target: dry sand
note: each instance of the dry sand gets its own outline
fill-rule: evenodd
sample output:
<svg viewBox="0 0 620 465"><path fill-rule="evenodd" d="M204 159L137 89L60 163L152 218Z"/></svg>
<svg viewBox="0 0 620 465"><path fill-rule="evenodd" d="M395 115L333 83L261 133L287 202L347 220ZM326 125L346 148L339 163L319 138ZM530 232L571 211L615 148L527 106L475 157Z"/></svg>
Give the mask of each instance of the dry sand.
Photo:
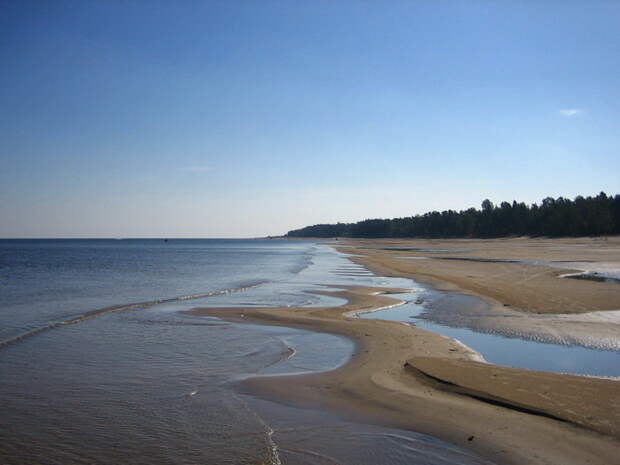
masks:
<svg viewBox="0 0 620 465"><path fill-rule="evenodd" d="M456 341L401 323L355 318L346 315L396 304L397 300L381 294L398 293L398 289L348 288L323 293L347 299L347 304L339 307L259 308L208 308L192 310L190 314L217 316L225 319L297 327L347 336L357 342L356 353L350 363L334 371L297 376L252 378L243 387L256 395L299 406L326 407L342 412L349 417L427 433L474 450L499 464L620 464L620 385L618 381L513 369L475 362L476 354ZM488 301L491 311L505 310L526 315L568 313L568 317L589 318L587 311L618 309L620 285L558 278L560 270L539 265L451 260L401 259L405 255L429 256L429 252L382 250L385 246L448 248L468 251L448 254L465 258L515 258L536 257L551 260L620 260L620 240L611 239L603 245L613 251L597 252L599 245L595 240L566 240L560 241L515 239L500 241L356 241L345 251L359 255L354 260L385 276L405 276L420 279L446 290L479 295Z"/></svg>

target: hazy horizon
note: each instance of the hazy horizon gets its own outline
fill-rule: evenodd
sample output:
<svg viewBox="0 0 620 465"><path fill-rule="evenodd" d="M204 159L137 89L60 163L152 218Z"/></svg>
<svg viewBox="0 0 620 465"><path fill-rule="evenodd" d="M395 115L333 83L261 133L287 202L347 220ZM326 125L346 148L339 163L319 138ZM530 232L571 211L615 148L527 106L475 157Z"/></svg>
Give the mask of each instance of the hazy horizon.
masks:
<svg viewBox="0 0 620 465"><path fill-rule="evenodd" d="M0 212L1 238L250 238L280 235L306 225L411 216L434 210L478 208L482 200L537 202L550 197L620 193L620 121L619 2L543 1L538 2L432 1L319 1L311 2L270 1L150 2L0 2L0 59L5 72L0 75Z"/></svg>
<svg viewBox="0 0 620 465"><path fill-rule="evenodd" d="M45 239L54 240L54 239L71 240L91 239L98 240L154 240L181 240L185 239L208 240L221 240L234 239L245 240L268 239L273 239L286 236L288 232L296 232L292 230L288 230L279 234L260 236L230 236L218 237L180 236L92 236L26 236L0 237L0 240L17 240L21 239L28 240ZM304 236L293 235L288 239L305 240ZM605 193L610 197L620 195L616 194ZM373 219L385 219L390 220L395 218L383 218L372 218ZM301 227L312 226L315 224L306 224ZM542 202L533 202L537 205L542 205ZM499 202L494 207L499 208ZM526 204L528 208L532 204ZM349 223L355 223L358 221L353 221ZM362 220L371 219L371 218L365 218ZM481 211L477 207L476 211ZM398 218L406 218L404 217L395 217ZM338 223L339 221L330 224ZM590 196L593 198L597 196ZM589 198L589 196L583 196ZM508 203L512 203L510 200Z"/></svg>

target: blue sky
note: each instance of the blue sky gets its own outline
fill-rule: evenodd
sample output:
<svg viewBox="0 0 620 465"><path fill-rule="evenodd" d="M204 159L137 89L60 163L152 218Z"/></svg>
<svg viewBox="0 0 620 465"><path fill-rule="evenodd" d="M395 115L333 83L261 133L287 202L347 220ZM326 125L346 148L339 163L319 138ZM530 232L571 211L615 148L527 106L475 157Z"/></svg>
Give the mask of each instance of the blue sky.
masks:
<svg viewBox="0 0 620 465"><path fill-rule="evenodd" d="M0 1L0 237L245 237L280 234L308 224L410 215L436 209L461 209L479 205L483 199L535 202L545 197L620 193L620 1L436 1L268 1Z"/></svg>

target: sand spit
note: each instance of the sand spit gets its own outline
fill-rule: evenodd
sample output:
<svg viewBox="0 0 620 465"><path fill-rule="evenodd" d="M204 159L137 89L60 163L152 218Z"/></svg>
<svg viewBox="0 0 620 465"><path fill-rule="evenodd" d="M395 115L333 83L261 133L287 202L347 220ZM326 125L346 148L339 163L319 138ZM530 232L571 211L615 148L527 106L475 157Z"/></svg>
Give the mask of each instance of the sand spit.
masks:
<svg viewBox="0 0 620 465"><path fill-rule="evenodd" d="M459 394L507 408L566 422L620 438L620 403L618 382L571 375L557 375L553 373L530 371L524 376L523 370L480 363L471 361L430 358L416 358L408 361L405 367L421 380L436 389ZM612 400L609 404L590 400L602 398ZM532 381L537 381L533 390Z"/></svg>
<svg viewBox="0 0 620 465"><path fill-rule="evenodd" d="M615 381L579 377L581 383L573 383L574 376L518 370L519 384L501 383L511 378L506 372L498 379L498 366L472 362L474 354L457 341L401 323L349 317L345 315L398 304L398 300L384 294L403 293L403 289L348 287L343 290L325 291L320 293L347 299L347 304L337 307L243 308L203 308L185 312L192 315L215 316L229 320L260 322L265 324L291 326L347 336L357 342L356 354L348 364L331 372L281 377L259 377L244 381L243 388L255 395L299 406L326 407L363 420L427 433L474 450L499 464L611 464L620 456L617 426L620 408L617 394L619 384ZM430 371L436 367L452 367L450 363L462 370L458 379L448 378L444 372ZM463 389L486 393L477 398L444 386L460 384ZM431 386L430 377L435 377L440 386ZM501 398L503 402L489 402L494 397ZM583 392L591 392L593 396L584 397ZM539 395L544 384L544 396Z"/></svg>

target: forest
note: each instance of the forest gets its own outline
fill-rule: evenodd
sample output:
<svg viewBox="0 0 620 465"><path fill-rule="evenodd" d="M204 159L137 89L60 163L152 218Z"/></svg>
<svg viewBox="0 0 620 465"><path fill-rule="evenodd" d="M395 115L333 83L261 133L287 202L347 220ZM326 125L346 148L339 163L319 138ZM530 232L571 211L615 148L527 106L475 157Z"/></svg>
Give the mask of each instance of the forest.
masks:
<svg viewBox="0 0 620 465"><path fill-rule="evenodd" d="M354 223L319 224L289 231L285 237L342 237L365 238L400 237L441 238L488 238L514 236L546 236L550 237L573 236L594 236L620 234L620 195L610 196L602 192L595 197L578 196L574 199L546 197L539 205L535 203L528 206L522 202L506 202L496 205L486 198L478 209L435 211L409 217L388 219L368 219Z"/></svg>

